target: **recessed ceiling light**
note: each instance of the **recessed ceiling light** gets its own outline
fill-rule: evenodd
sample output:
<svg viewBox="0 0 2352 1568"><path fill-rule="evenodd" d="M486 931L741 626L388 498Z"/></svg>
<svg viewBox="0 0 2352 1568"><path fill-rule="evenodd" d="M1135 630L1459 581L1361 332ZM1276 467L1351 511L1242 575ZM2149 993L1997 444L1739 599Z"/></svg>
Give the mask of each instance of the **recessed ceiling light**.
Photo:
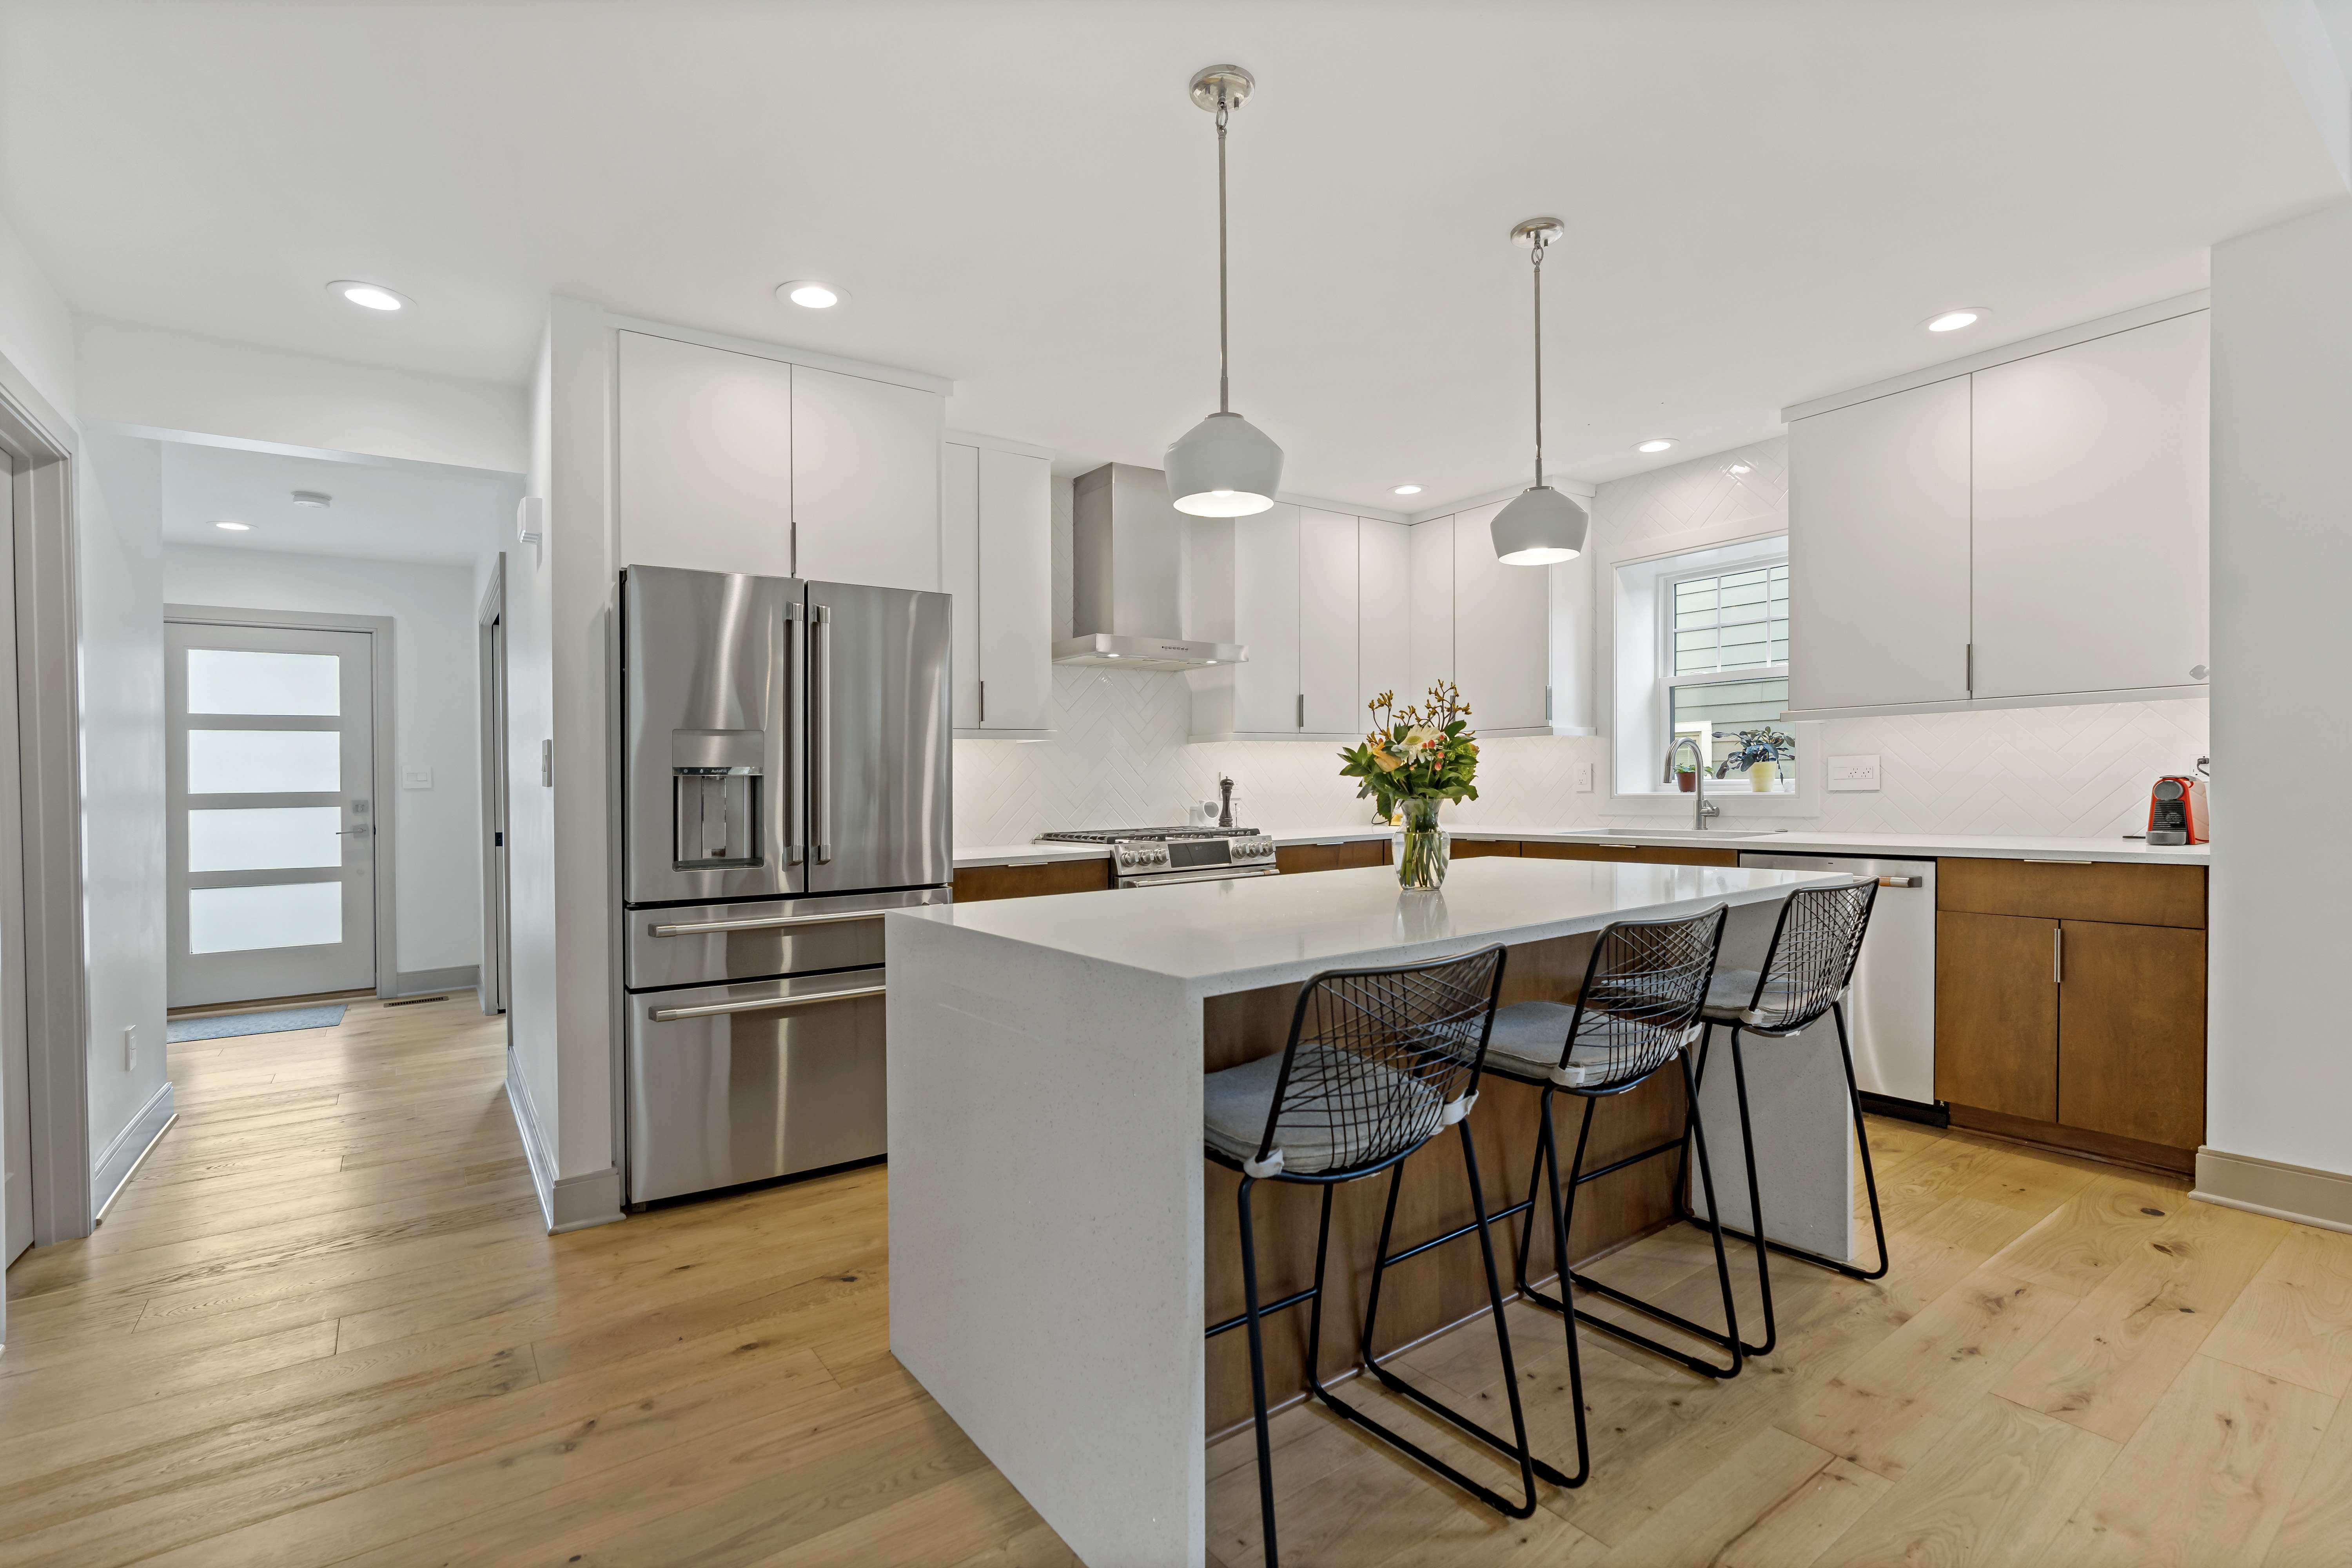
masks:
<svg viewBox="0 0 2352 1568"><path fill-rule="evenodd" d="M1675 438L1659 437L1648 439L1638 443L1633 449L1638 453L1648 455L1664 452L1678 444Z"/></svg>
<svg viewBox="0 0 2352 1568"><path fill-rule="evenodd" d="M218 529L236 532L249 531L250 525L242 521L219 521L213 525Z"/></svg>
<svg viewBox="0 0 2352 1568"><path fill-rule="evenodd" d="M847 298L847 292L837 286L813 279L790 280L778 286L776 292L779 298L806 309L824 310L836 306Z"/></svg>
<svg viewBox="0 0 2352 1568"><path fill-rule="evenodd" d="M397 312L411 303L405 297L383 286L360 280L343 279L328 284L329 291L354 305L373 311Z"/></svg>
<svg viewBox="0 0 2352 1568"><path fill-rule="evenodd" d="M1932 317L1924 323L1926 330L1934 332L1946 332L1959 330L1975 324L1990 313L1985 307L1971 306L1953 309Z"/></svg>
<svg viewBox="0 0 2352 1568"><path fill-rule="evenodd" d="M1402 496L1414 495L1422 492L1423 486L1407 483L1394 487L1392 493Z"/></svg>
<svg viewBox="0 0 2352 1568"><path fill-rule="evenodd" d="M329 507L331 503L332 496L327 492L304 489L298 489L291 492L292 504L301 507L321 509Z"/></svg>

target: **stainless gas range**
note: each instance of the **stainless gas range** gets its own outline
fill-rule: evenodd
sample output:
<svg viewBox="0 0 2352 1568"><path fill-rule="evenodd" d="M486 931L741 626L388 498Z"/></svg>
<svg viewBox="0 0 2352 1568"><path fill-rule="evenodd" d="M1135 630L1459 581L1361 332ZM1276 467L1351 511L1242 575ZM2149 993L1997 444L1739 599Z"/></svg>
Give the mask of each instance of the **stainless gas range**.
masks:
<svg viewBox="0 0 2352 1568"><path fill-rule="evenodd" d="M1114 885L1120 889L1148 888L1180 883L1278 875L1275 844L1271 837L1253 828L1198 827L1157 827L1051 832L1040 836L1040 841L1109 845L1113 851Z"/></svg>

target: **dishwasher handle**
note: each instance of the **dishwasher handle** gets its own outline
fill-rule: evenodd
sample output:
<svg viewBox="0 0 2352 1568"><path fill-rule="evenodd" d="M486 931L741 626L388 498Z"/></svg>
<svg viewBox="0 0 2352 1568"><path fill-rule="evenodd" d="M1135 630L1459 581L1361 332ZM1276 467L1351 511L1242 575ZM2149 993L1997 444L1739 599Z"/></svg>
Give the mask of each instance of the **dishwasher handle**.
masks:
<svg viewBox="0 0 2352 1568"><path fill-rule="evenodd" d="M1878 886L1885 888L1907 889L1919 889L1925 886L1925 877L1919 876L1882 875L1876 879Z"/></svg>

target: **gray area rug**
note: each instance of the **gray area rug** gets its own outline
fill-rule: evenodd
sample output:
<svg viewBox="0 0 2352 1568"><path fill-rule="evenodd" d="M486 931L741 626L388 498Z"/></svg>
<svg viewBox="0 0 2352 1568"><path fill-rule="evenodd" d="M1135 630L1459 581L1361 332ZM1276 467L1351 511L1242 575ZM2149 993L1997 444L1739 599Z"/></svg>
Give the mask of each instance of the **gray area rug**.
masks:
<svg viewBox="0 0 2352 1568"><path fill-rule="evenodd" d="M335 1026L344 1019L345 1005L331 1005L249 1013L179 1018L167 1021L166 1037L169 1044Z"/></svg>

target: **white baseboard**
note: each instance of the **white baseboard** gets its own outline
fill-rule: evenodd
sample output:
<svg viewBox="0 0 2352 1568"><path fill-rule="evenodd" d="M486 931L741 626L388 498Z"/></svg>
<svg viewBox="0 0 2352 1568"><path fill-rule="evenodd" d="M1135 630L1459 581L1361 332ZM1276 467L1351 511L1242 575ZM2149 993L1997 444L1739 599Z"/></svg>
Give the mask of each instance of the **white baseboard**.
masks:
<svg viewBox="0 0 2352 1568"><path fill-rule="evenodd" d="M506 1089L550 1234L557 1234L616 1222L624 1218L620 1205L620 1174L616 1168L569 1177L557 1177L555 1162L512 1047L507 1053Z"/></svg>
<svg viewBox="0 0 2352 1568"><path fill-rule="evenodd" d="M395 973L394 989L387 994L394 998L435 993L476 989L479 982L479 967L476 963Z"/></svg>
<svg viewBox="0 0 2352 1568"><path fill-rule="evenodd" d="M168 1080L162 1084L125 1127L94 1159L92 1172L92 1212L94 1220L101 1218L129 1179L175 1118L173 1085Z"/></svg>
<svg viewBox="0 0 2352 1568"><path fill-rule="evenodd" d="M2336 1231L2352 1233L2352 1174L2319 1170L2202 1147L2197 1152L2195 1185L2190 1195L2202 1201Z"/></svg>

